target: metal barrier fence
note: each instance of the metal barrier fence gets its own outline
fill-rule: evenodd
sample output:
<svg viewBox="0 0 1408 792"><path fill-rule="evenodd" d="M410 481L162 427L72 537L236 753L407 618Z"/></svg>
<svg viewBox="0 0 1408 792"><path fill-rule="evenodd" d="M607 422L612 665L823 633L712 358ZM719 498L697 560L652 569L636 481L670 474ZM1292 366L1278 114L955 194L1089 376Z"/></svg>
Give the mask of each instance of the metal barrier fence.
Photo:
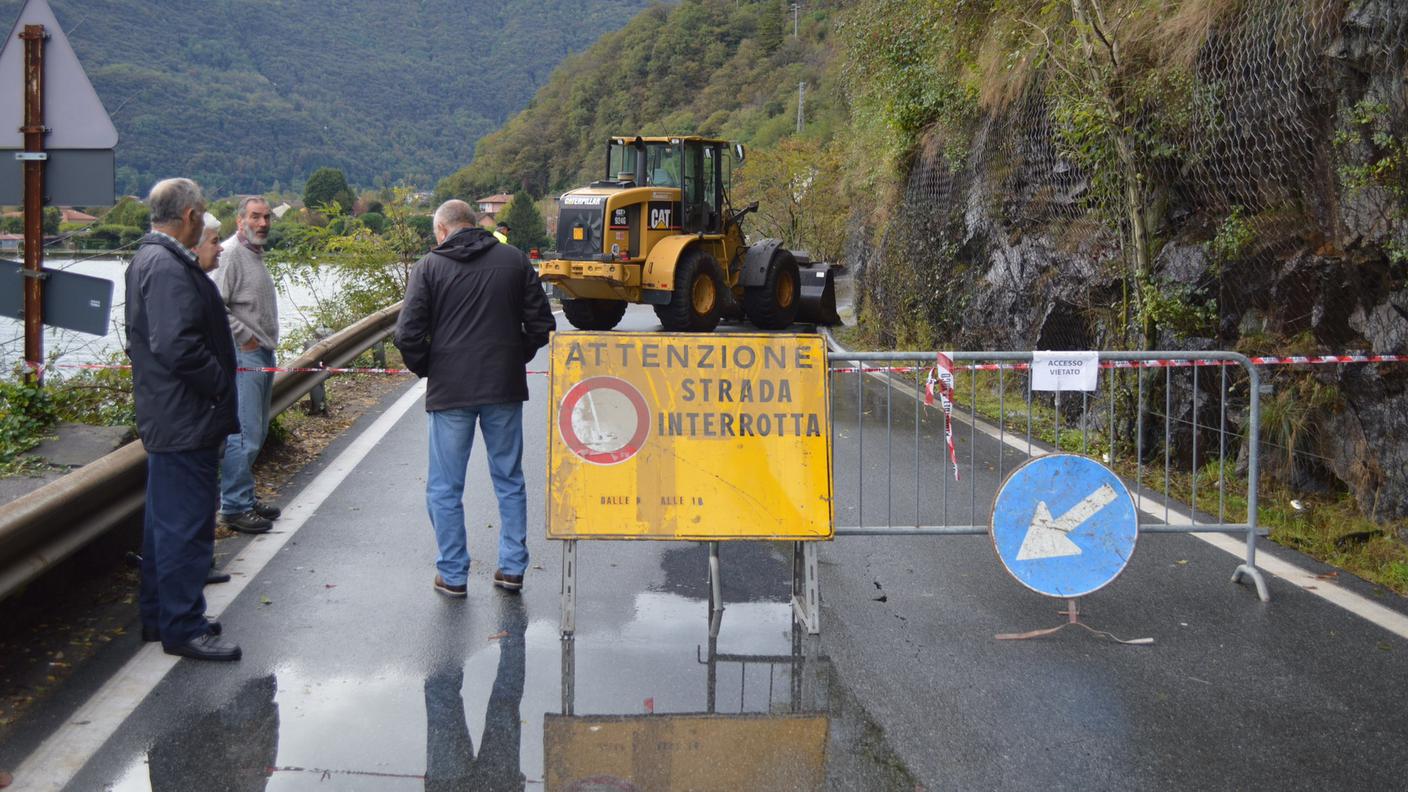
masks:
<svg viewBox="0 0 1408 792"><path fill-rule="evenodd" d="M1098 458L1124 479L1139 511L1139 533L1225 532L1246 534L1246 557L1231 576L1234 582L1251 581L1264 602L1270 595L1256 563L1257 525L1259 386L1258 372L1247 357L1232 352L1100 352L1098 389L1093 392L1034 392L1031 387L1032 352L951 352L953 395L949 432L941 400L927 407L925 395L937 378L935 352L850 352L832 342L831 354L837 536L988 534L992 500L1007 474L1029 458L1055 452L1078 453Z"/></svg>

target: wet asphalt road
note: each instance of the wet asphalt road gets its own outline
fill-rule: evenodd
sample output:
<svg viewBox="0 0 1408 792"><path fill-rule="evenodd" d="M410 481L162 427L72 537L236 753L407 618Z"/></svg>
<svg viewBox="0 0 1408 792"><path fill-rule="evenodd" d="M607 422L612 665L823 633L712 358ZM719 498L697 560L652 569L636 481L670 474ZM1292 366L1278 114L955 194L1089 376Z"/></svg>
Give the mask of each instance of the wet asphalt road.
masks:
<svg viewBox="0 0 1408 792"><path fill-rule="evenodd" d="M472 458L466 500L473 563L467 601L447 601L432 591L434 543L424 511L425 417L419 405L410 410L221 616L228 634L245 648L238 665L180 662L69 784L74 790L723 789L925 789L1402 788L1408 775L1408 642L1273 577L1271 604L1227 581L1236 559L1188 536L1145 536L1122 578L1082 602L1085 621L1122 637L1153 637L1152 647L1124 647L1069 630L1035 642L995 642L994 634L1056 625L1058 604L1025 590L1003 572L986 537L840 538L821 549L822 635L814 640L794 631L787 604L790 553L766 544L727 544L722 550L726 612L717 644L708 640L706 549L686 543L582 542L576 641L558 640L560 547L530 528L531 569L521 598L491 588L497 514L482 453ZM857 487L864 487L865 523L914 520L927 522L983 520L999 475L984 469L945 499L937 423L923 420L918 485L913 474L914 444L897 439L886 461L886 404L912 432L915 404L868 383L864 389L865 458L858 457L854 375L838 375L835 390L837 524L857 523ZM542 525L546 381L535 376L524 426L531 525ZM0 766L10 766L77 702L61 698L35 717L37 731L0 748ZM959 454L995 460L992 441L959 427ZM632 308L623 329L655 329L649 309Z"/></svg>

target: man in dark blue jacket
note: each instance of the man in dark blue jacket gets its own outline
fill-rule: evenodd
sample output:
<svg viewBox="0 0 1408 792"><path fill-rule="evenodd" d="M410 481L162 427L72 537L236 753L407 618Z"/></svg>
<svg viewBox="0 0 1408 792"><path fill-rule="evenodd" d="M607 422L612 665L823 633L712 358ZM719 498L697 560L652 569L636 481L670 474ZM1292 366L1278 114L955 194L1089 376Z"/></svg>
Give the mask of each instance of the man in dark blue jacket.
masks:
<svg viewBox="0 0 1408 792"><path fill-rule="evenodd" d="M413 267L394 340L410 370L428 379L426 400L430 441L427 507L439 548L434 589L450 597L465 598L470 559L467 551L462 492L477 422L483 436L501 519L498 564L493 584L512 593L521 590L528 559L526 544L526 493L522 468L522 403L528 399L525 365L548 340L556 325L535 269L519 249L498 242L492 234L476 226L476 216L467 203L453 199L439 206L432 220L437 246Z"/></svg>
<svg viewBox="0 0 1408 792"><path fill-rule="evenodd" d="M236 408L234 346L219 291L200 268L192 249L203 231L205 203L199 186L187 179L167 179L154 186L148 200L152 229L143 239L126 272L126 317L138 430L148 456L140 603L143 640L161 640L166 653L206 660L239 660L240 647L219 640L220 624L206 620L202 588L211 564L220 449L227 435L239 430Z"/></svg>

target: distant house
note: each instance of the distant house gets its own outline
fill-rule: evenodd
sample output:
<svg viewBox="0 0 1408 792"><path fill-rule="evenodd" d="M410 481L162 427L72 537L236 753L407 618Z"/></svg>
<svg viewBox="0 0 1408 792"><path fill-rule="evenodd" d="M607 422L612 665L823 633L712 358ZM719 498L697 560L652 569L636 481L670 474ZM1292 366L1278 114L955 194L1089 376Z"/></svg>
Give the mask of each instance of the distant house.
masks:
<svg viewBox="0 0 1408 792"><path fill-rule="evenodd" d="M282 219L285 214L294 208L289 203L283 202L271 210L274 215L277 219Z"/></svg>
<svg viewBox="0 0 1408 792"><path fill-rule="evenodd" d="M92 215L70 208L60 207L61 222L66 223L80 223L84 224L96 222L98 218ZM9 218L13 217L17 218L21 218L25 215L22 211L11 211L3 213L3 217Z"/></svg>
<svg viewBox="0 0 1408 792"><path fill-rule="evenodd" d="M18 252L20 248L24 238L23 234L0 233L0 251L7 252Z"/></svg>
<svg viewBox="0 0 1408 792"><path fill-rule="evenodd" d="M512 200L513 195L501 193L478 199L476 202L480 213L492 217L496 216L498 212Z"/></svg>
<svg viewBox="0 0 1408 792"><path fill-rule="evenodd" d="M68 223L84 223L84 224L96 222L98 218L92 215L69 208L61 208L61 222Z"/></svg>

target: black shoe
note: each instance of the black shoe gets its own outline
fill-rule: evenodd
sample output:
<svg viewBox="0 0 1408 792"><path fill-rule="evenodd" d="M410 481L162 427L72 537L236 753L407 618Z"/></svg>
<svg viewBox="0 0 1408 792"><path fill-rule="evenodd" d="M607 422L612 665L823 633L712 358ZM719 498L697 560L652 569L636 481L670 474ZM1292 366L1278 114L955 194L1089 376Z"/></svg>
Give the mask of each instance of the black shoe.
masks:
<svg viewBox="0 0 1408 792"><path fill-rule="evenodd" d="M208 572L205 584L208 585L229 582L231 579L231 574L213 569Z"/></svg>
<svg viewBox="0 0 1408 792"><path fill-rule="evenodd" d="M220 514L220 524L238 532L250 534L258 534L268 532L272 527L272 522L252 510L236 514Z"/></svg>
<svg viewBox="0 0 1408 792"><path fill-rule="evenodd" d="M463 598L467 597L467 585L462 585L454 586L446 583L438 573L435 578L433 586L436 591L446 596L453 598Z"/></svg>
<svg viewBox="0 0 1408 792"><path fill-rule="evenodd" d="M505 573L501 570L496 570L493 579L493 583L495 586L510 592L517 593L521 591L523 587L523 575L512 575Z"/></svg>
<svg viewBox="0 0 1408 792"><path fill-rule="evenodd" d="M154 627L142 626L142 640L149 643L159 641L160 639L158 628ZM214 619L207 617L207 622L208 630L210 635L218 636L222 634L222 626L220 622Z"/></svg>
<svg viewBox="0 0 1408 792"><path fill-rule="evenodd" d="M239 645L224 642L218 637L210 634L206 634L195 638L183 644L173 646L163 645L164 653L198 660L219 661L238 661L242 655Z"/></svg>
<svg viewBox="0 0 1408 792"><path fill-rule="evenodd" d="M281 509L275 505L256 500L252 510L261 517L271 521L276 520L281 516Z"/></svg>

